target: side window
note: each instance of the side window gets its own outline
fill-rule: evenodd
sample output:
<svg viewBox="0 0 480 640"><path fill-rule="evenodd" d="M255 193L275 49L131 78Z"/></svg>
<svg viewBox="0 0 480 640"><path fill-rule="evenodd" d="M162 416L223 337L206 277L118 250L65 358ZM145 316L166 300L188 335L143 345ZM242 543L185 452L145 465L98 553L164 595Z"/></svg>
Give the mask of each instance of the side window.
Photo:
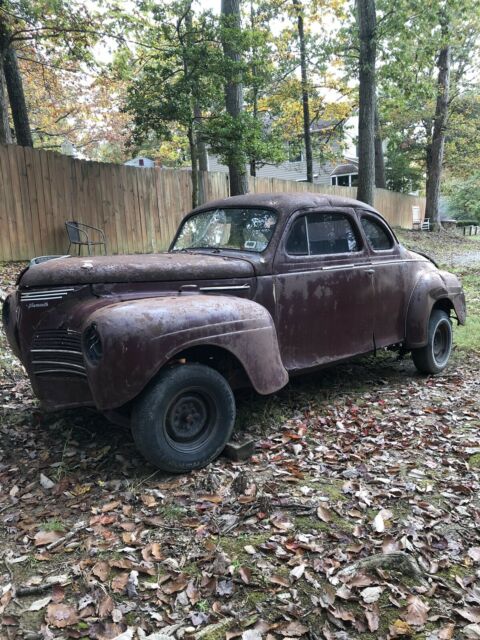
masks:
<svg viewBox="0 0 480 640"><path fill-rule="evenodd" d="M368 241L372 249L377 251L382 250L387 250L393 248L393 240L385 227L378 221L368 217L362 216L361 223Z"/></svg>
<svg viewBox="0 0 480 640"><path fill-rule="evenodd" d="M286 249L287 253L291 255L309 255L306 230L306 216L300 216L294 223L287 238Z"/></svg>
<svg viewBox="0 0 480 640"><path fill-rule="evenodd" d="M300 217L294 222L286 242L286 252L291 255L324 255L354 252L359 250L359 244L353 227L348 217L341 213L312 213Z"/></svg>
<svg viewBox="0 0 480 640"><path fill-rule="evenodd" d="M341 213L313 213L307 215L309 248L311 255L319 255L343 253L354 252L359 250L358 243L351 223L347 216Z"/></svg>

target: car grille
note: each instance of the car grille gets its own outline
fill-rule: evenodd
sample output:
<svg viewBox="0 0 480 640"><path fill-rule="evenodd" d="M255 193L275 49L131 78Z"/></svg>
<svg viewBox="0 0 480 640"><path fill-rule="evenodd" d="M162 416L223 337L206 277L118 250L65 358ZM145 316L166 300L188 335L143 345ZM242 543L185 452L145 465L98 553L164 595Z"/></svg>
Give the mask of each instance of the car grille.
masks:
<svg viewBox="0 0 480 640"><path fill-rule="evenodd" d="M66 375L86 376L83 355L81 345L81 333L69 330L44 330L36 333L33 338L30 351L33 370L36 375L55 375L59 374Z"/></svg>

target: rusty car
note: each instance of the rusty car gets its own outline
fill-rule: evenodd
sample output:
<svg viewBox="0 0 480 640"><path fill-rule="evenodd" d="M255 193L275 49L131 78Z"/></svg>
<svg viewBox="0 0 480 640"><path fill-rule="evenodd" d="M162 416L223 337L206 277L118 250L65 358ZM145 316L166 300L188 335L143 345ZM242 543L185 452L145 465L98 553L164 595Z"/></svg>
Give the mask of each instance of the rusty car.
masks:
<svg viewBox="0 0 480 640"><path fill-rule="evenodd" d="M260 394L272 394L286 385L289 377L385 348L410 353L419 372L436 375L446 367L452 347L452 319L463 325L467 314L461 282L451 273L440 270L431 259L402 247L386 220L373 208L353 199L306 193L290 194L254 194L218 200L196 208L183 219L168 251L156 254L53 258L33 261L19 276L16 289L4 303L3 319L9 343L25 367L36 395L46 409L92 406L112 420L130 424L137 447L147 460L167 472L184 472L205 466L220 454L231 437L235 421L235 390L249 385Z"/></svg>

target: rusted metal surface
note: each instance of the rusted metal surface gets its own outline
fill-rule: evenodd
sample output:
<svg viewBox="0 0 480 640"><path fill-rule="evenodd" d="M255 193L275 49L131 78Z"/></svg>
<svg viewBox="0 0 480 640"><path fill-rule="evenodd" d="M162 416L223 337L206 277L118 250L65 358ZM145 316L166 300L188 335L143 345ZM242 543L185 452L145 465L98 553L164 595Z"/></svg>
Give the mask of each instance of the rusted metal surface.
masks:
<svg viewBox="0 0 480 640"><path fill-rule="evenodd" d="M375 210L353 200L313 194L256 194L213 202L195 211L219 207L254 207L274 210L279 218L271 241L263 253L229 250L200 250L149 255L90 258L68 258L36 264L22 275L17 292L9 298L6 322L7 337L28 371L35 392L47 408L90 405L105 411L119 409L134 399L168 362L214 351L226 356L246 374L247 382L261 393L270 393L287 384L289 374L304 372L386 346L419 347L426 344L428 321L434 304L454 311L460 323L465 323L465 301L459 280L453 275L439 270L426 258L403 248ZM341 212L350 222L357 241L356 251L323 255L288 255L285 241L296 218L310 212ZM362 215L377 221L391 240L389 249L374 251L368 243L361 223ZM95 361L86 353L98 337L102 352Z"/></svg>

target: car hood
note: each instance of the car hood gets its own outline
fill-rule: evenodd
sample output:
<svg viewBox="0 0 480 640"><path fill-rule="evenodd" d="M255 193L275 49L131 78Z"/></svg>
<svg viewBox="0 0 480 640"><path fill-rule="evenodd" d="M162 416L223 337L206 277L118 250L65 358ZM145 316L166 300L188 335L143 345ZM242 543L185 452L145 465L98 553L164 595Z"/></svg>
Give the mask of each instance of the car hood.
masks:
<svg viewBox="0 0 480 640"><path fill-rule="evenodd" d="M246 260L216 255L185 253L162 253L160 254L107 256L82 258L70 257L50 260L31 266L24 273L20 282L20 287L28 287L104 283L162 281L200 280L251 277L255 274L252 264Z"/></svg>

